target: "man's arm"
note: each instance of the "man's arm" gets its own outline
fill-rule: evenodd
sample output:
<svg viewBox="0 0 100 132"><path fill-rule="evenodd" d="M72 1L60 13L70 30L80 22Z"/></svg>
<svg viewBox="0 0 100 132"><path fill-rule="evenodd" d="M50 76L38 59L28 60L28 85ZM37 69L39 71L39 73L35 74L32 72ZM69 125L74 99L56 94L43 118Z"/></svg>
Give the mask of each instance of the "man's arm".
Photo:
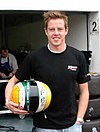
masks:
<svg viewBox="0 0 100 132"><path fill-rule="evenodd" d="M19 107L19 104L17 104L13 103L10 99L11 97L11 93L14 86L19 80L15 77L15 74L8 82L8 83L5 90L5 97L6 103L5 103L8 109L12 111L13 113L18 114L29 114L27 111L23 110L22 111Z"/></svg>
<svg viewBox="0 0 100 132"><path fill-rule="evenodd" d="M5 90L5 96L6 100L10 101L10 100L12 89L14 86L18 81L18 80L14 75L8 82L8 83Z"/></svg>
<svg viewBox="0 0 100 132"><path fill-rule="evenodd" d="M89 96L88 83L82 83L84 84L79 84L80 92L79 98L78 109L77 118L77 122L81 122L83 119L88 106Z"/></svg>
<svg viewBox="0 0 100 132"><path fill-rule="evenodd" d="M9 73L9 76L10 78L13 77L14 73L15 74L17 70L18 69L14 70L13 71Z"/></svg>

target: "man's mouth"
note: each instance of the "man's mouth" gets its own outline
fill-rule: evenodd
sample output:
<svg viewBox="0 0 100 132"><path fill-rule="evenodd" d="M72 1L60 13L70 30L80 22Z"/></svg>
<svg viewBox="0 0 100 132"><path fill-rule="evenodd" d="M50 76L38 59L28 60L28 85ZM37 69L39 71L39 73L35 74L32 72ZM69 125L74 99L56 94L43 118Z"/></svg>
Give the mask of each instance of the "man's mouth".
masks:
<svg viewBox="0 0 100 132"><path fill-rule="evenodd" d="M54 40L59 40L61 38L56 37L54 38L52 39Z"/></svg>

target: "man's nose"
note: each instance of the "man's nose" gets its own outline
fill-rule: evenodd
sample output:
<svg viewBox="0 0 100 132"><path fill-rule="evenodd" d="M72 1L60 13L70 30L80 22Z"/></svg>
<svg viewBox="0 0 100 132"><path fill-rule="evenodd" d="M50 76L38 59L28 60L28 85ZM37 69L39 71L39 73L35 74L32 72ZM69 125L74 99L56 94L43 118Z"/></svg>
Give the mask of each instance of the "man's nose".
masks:
<svg viewBox="0 0 100 132"><path fill-rule="evenodd" d="M54 33L56 34L60 33L58 31L58 29L55 29Z"/></svg>

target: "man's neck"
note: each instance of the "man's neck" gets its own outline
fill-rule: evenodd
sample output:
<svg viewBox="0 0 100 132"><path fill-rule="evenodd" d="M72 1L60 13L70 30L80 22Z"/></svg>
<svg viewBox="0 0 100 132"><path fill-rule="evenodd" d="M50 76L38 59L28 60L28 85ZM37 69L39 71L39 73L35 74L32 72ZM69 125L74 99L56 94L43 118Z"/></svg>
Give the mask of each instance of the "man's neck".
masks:
<svg viewBox="0 0 100 132"><path fill-rule="evenodd" d="M54 53L61 53L66 50L66 44L63 45L63 47L57 46L56 46L53 48L50 47L50 44L47 45L47 46L49 50L50 51Z"/></svg>

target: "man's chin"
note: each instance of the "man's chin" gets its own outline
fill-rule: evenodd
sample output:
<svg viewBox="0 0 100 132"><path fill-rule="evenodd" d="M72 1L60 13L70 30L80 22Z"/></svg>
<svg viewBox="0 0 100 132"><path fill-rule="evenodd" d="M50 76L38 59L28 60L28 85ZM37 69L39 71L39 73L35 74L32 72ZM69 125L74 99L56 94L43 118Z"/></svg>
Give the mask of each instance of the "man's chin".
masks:
<svg viewBox="0 0 100 132"><path fill-rule="evenodd" d="M53 46L57 46L62 45L60 43L56 42L51 44L55 45Z"/></svg>

